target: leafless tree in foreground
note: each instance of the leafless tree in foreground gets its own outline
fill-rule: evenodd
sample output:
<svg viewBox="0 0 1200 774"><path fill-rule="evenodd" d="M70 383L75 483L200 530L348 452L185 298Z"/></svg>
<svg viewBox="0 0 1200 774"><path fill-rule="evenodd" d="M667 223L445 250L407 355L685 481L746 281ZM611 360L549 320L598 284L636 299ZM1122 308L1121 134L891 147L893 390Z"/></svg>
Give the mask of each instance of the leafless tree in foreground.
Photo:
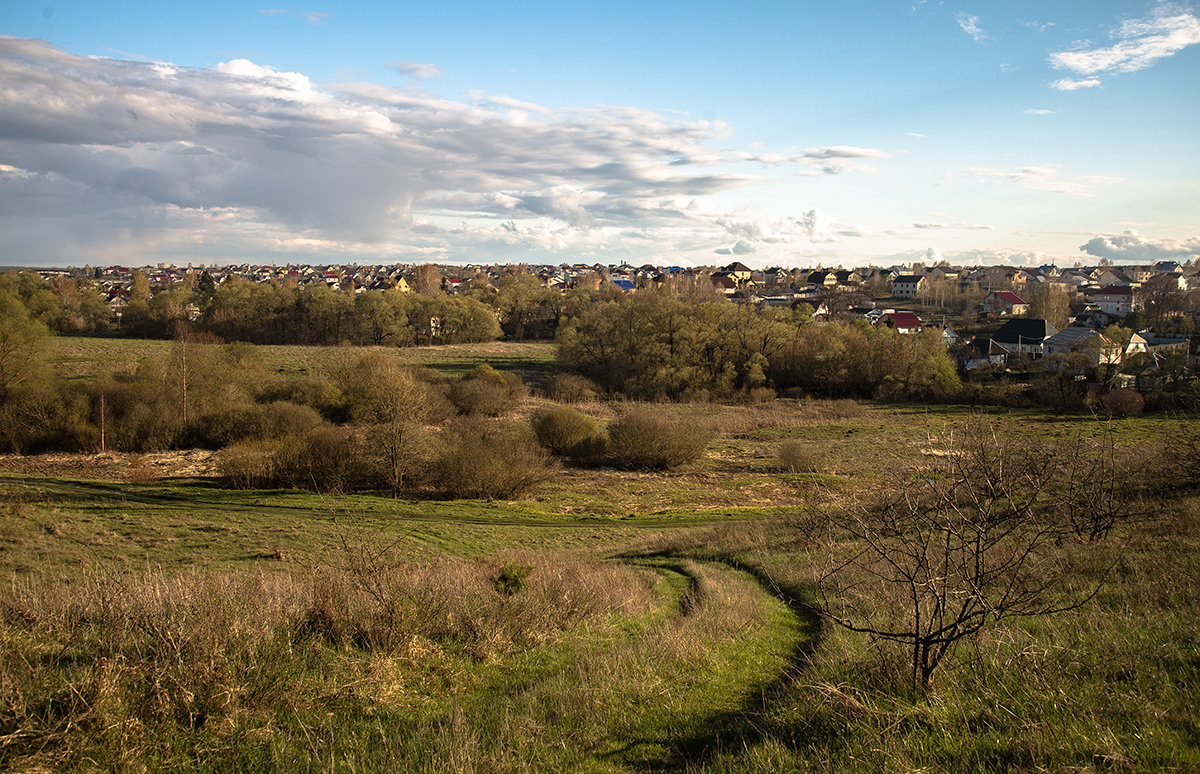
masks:
<svg viewBox="0 0 1200 774"><path fill-rule="evenodd" d="M1115 541L1107 539L1114 525L1134 512L1111 441L1086 441L1036 445L1003 439L982 420L977 420L945 442L930 466L894 481L893 488L878 503L847 508L828 519L828 564L821 569L817 585L823 613L842 627L906 646L911 655L912 687L926 690L936 669L958 642L1005 618L1044 615L1077 608L1095 596L1120 551Z"/></svg>

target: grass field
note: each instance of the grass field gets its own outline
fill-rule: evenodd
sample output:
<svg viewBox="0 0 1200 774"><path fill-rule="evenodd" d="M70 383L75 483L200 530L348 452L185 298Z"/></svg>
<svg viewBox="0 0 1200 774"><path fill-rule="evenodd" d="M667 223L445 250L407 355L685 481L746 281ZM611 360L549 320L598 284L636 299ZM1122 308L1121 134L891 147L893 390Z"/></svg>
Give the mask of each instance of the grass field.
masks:
<svg viewBox="0 0 1200 774"><path fill-rule="evenodd" d="M460 375L480 364L487 363L499 370L512 372L535 384L548 376L554 365L554 344L549 342L487 342L476 344L407 347L330 347L295 345L254 346L252 351L270 370L289 375L311 372L334 364L348 357L371 351L386 353L401 364L427 366L451 375ZM55 365L64 376L77 377L134 370L139 362L152 355L163 355L169 352L173 342L141 339L55 336L53 340Z"/></svg>
<svg viewBox="0 0 1200 774"><path fill-rule="evenodd" d="M1145 516L1118 528L1119 561L1093 603L1060 615L1002 621L955 650L928 692L915 691L903 680L903 655L889 644L834 626L811 607L814 552L801 515L866 496L896 472L944 455L946 440L979 418L968 408L780 401L749 406L670 406L714 436L703 459L665 474L562 468L528 500L448 501L222 489L196 455L10 458L0 465L0 768L20 770L294 770L699 772L858 771L1200 771L1200 499L1195 493L1150 491ZM995 433L1030 444L1102 434L1120 444L1128 465L1152 470L1180 420L1148 415L1101 424L1091 417L1004 410L987 416ZM391 351L451 372L483 362L547 374L551 350L523 345ZM149 355L160 343L59 339L61 361L89 374L96 364ZM269 347L260 355L278 369L306 368L305 348ZM800 443L812 470L785 473L777 456L782 443ZM603 417L612 409L594 403L579 408Z"/></svg>

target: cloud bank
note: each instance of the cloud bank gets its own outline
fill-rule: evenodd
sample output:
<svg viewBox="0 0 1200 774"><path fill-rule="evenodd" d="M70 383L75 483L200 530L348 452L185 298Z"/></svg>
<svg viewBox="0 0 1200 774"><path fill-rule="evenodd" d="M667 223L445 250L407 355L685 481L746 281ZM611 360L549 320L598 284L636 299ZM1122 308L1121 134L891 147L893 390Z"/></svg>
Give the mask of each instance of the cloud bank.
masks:
<svg viewBox="0 0 1200 774"><path fill-rule="evenodd" d="M1185 261L1200 255L1200 238L1191 238L1183 241L1171 240L1154 240L1146 238L1136 231L1130 230L1116 235L1097 236L1080 246L1080 250L1091 255L1116 261L1139 262L1153 262L1163 260Z"/></svg>
<svg viewBox="0 0 1200 774"><path fill-rule="evenodd" d="M502 96L473 94L462 103L415 88L397 89L370 83L322 84L240 58L208 69L71 55L40 41L0 36L0 82L5 83L0 112L0 245L13 260L69 260L82 243L114 259L134 250L271 260L265 253L315 253L325 251L449 259L517 259L533 250L605 259L605 251L654 242L663 250L705 253L730 242L726 222L739 219L712 209L712 196L761 182L745 165L786 166L803 176L878 171L867 162L889 157L883 150L836 145L772 157L716 149L727 130L722 124L623 107L551 109ZM801 239L815 233L808 225L780 223L773 240ZM438 76L435 65L395 62L390 67L417 78Z"/></svg>

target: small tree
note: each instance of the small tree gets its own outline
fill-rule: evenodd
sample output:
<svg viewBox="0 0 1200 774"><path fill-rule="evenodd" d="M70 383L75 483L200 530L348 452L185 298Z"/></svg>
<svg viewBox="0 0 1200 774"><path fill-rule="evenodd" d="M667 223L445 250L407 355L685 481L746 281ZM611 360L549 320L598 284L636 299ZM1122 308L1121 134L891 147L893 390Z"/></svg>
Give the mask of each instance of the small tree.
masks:
<svg viewBox="0 0 1200 774"><path fill-rule="evenodd" d="M874 506L848 508L829 520L828 563L821 569L817 584L822 611L840 626L905 646L911 657L911 681L914 688L927 689L936 669L960 641L978 634L988 625L1007 618L1044 615L1077 608L1093 597L1113 564L1104 539L1117 520L1131 512L1117 483L1113 446L1081 444L1068 450L1061 447L1020 448L1001 439L993 429L977 421L948 446L937 462L908 479L894 482L895 488Z"/></svg>

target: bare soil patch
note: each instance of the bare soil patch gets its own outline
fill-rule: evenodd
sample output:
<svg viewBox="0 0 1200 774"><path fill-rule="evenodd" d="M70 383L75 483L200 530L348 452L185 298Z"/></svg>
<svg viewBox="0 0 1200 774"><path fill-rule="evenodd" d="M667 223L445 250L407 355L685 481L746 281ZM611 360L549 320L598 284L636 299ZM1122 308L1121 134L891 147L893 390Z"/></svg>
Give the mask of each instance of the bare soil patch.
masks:
<svg viewBox="0 0 1200 774"><path fill-rule="evenodd" d="M97 480L120 482L143 482L149 479L185 477L210 477L216 475L216 451L193 449L139 454L119 452L81 453L54 453L31 455L0 454L0 474Z"/></svg>

